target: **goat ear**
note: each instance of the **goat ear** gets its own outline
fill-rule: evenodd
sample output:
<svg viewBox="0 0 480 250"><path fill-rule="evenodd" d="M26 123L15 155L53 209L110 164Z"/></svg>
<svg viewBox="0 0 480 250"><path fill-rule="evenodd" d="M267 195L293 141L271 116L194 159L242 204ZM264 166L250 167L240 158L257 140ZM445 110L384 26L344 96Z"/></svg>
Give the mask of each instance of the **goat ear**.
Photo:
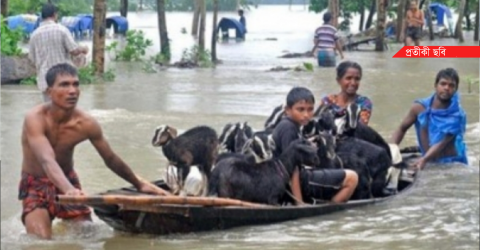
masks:
<svg viewBox="0 0 480 250"><path fill-rule="evenodd" d="M247 140L243 146L241 150L242 153L245 154L251 146L252 142L253 142L253 138L251 138Z"/></svg>
<svg viewBox="0 0 480 250"><path fill-rule="evenodd" d="M271 149L271 150L275 150L276 146L275 140L274 140L272 135L269 135L268 138L268 143Z"/></svg>
<svg viewBox="0 0 480 250"><path fill-rule="evenodd" d="M176 138L177 136L177 130L175 128L168 126L167 125L167 130L166 130L170 135L172 138Z"/></svg>

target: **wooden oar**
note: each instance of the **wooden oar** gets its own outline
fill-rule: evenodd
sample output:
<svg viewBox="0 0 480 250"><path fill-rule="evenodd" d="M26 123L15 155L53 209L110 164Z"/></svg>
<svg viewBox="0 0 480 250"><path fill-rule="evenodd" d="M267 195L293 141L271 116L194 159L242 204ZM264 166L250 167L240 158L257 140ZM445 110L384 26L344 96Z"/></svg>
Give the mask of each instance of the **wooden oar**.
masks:
<svg viewBox="0 0 480 250"><path fill-rule="evenodd" d="M215 206L237 206L253 208L269 207L269 205L254 203L233 199L209 197L192 197L170 196L160 196L144 195L140 196L118 195L101 195L79 196L56 195L56 201L61 204L78 204L91 205L114 204L121 204L143 206L165 204L188 205Z"/></svg>

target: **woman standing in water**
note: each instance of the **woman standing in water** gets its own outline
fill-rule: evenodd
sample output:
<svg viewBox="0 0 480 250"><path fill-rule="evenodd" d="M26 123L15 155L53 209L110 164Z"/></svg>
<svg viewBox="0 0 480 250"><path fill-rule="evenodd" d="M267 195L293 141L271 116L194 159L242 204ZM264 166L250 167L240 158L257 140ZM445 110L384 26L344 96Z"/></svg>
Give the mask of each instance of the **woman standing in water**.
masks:
<svg viewBox="0 0 480 250"><path fill-rule="evenodd" d="M340 112L344 110L350 103L355 103L359 106L361 110L360 115L360 121L368 125L369 120L371 116L372 108L373 105L371 101L368 97L360 95L357 92L360 85L360 81L362 76L362 68L358 63L350 61L344 61L338 65L336 69L337 73L337 77L336 80L339 85L341 90L338 94L333 94L327 95L322 98L321 105L331 105L335 111Z"/></svg>
<svg viewBox="0 0 480 250"><path fill-rule="evenodd" d="M323 15L324 24L315 30L314 43L314 51L317 52L313 54L317 56L318 64L321 67L336 67L336 57L335 48L340 55L340 59L344 58L342 50L337 33L337 29L332 25L332 13L328 12Z"/></svg>

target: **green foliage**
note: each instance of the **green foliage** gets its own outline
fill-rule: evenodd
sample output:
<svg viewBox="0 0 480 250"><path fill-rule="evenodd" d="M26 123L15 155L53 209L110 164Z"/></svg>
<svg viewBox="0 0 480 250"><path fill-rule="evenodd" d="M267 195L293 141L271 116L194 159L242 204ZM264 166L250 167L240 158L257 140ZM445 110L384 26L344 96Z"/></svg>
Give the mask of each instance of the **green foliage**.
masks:
<svg viewBox="0 0 480 250"><path fill-rule="evenodd" d="M307 62L303 62L303 66L307 71L312 72L314 71L314 65L311 63Z"/></svg>
<svg viewBox="0 0 480 250"><path fill-rule="evenodd" d="M126 44L123 49L119 49L117 40L106 47L106 51L114 51L116 55L114 60L121 61L139 61L143 60L142 58L146 53L146 49L153 44L151 40L145 38L144 32L140 30L129 30L126 34Z"/></svg>
<svg viewBox="0 0 480 250"><path fill-rule="evenodd" d="M18 44L22 39L23 35L21 30L10 30L6 24L4 20L3 15L0 20L1 24L0 23L1 29L1 54L4 55L8 56L15 55L20 55L22 51L18 45Z"/></svg>
<svg viewBox="0 0 480 250"><path fill-rule="evenodd" d="M20 83L22 85L35 85L36 83L36 76L31 76L31 77L21 80Z"/></svg>
<svg viewBox="0 0 480 250"><path fill-rule="evenodd" d="M478 86L480 81L479 77L471 76L470 75L465 77L465 82L467 83L468 89L468 93L472 93L472 87L476 85Z"/></svg>
<svg viewBox="0 0 480 250"><path fill-rule="evenodd" d="M82 13L92 13L91 7L93 4L93 0L80 0L82 1L74 0L51 0L52 3L57 6L59 10L58 13L59 17L66 16L74 15ZM42 4L47 2L47 0L9 0L9 15L15 15L28 13L33 14L40 14Z"/></svg>
<svg viewBox="0 0 480 250"><path fill-rule="evenodd" d="M182 54L181 61L188 61L195 62L201 67L207 68L215 66L214 65L214 64L211 60L211 55L210 51L206 50L200 50L198 46L199 45L195 45L189 49L185 49Z"/></svg>
<svg viewBox="0 0 480 250"><path fill-rule="evenodd" d="M89 64L86 66L78 69L78 77L81 84L90 84L94 83L99 80L108 81L108 82L113 81L114 81L115 77L115 73L112 69L108 69L100 78L96 78L93 64ZM36 76L32 76L21 81L20 84L29 85L35 85L36 83Z"/></svg>

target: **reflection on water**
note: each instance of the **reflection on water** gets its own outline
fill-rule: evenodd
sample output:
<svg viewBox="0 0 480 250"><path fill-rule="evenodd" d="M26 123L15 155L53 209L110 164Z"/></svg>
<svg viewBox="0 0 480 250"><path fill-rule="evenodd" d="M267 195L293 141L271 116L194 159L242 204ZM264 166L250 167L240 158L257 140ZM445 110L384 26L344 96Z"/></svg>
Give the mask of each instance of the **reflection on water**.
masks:
<svg viewBox="0 0 480 250"><path fill-rule="evenodd" d="M269 249L316 248L340 249L477 249L479 242L479 162L480 148L479 98L478 89L469 94L463 81L460 87L462 105L469 115L466 137L470 167L454 166L435 166L423 172L419 182L409 193L390 202L319 217L265 226L239 228L226 231L156 237L148 236L135 236L115 232L95 216L93 224L75 231L66 230L64 225L55 221L56 236L54 242L40 242L25 236L25 231L20 220L20 204L16 198L21 159L19 138L23 116L28 109L42 100L35 86L2 86L1 95L2 112L1 225L2 249L256 249L260 246ZM164 175L166 161L159 148L152 147L150 141L155 128L161 124L169 124L182 131L199 124L210 125L218 131L228 122L247 121L255 128L260 129L273 108L284 101L285 95L292 86L301 85L312 89L318 101L324 94L338 91L334 69L315 69L314 73L284 72L265 72L268 68L280 65L295 66L314 59L278 59L284 51L303 52L311 48L313 30L319 24L320 16L298 10L289 12L287 7L260 7L247 15L249 30L246 42L218 44L218 55L225 62L214 69L179 70L171 69L154 74L142 73L140 65L116 64L117 79L112 83L83 86L79 106L98 119L113 149L139 174L150 179L161 179ZM431 94L435 75L442 68L454 65L459 71L461 79L479 75L479 59L458 59L454 58L434 59L391 59L398 49L394 44L392 50L383 53L367 52L346 52L346 58L360 63L364 67L360 93L369 96L374 104L372 124L387 139L406 113L413 100ZM103 162L90 144L84 143L77 147L75 165L86 192L90 194L127 185L104 166ZM191 37L180 33L181 27L190 27L190 13L169 13L167 17L174 59L180 58L182 50L193 43ZM158 35L156 31L156 17L154 13L129 13L133 28L141 26L156 44L151 53L158 51ZM414 133L410 130L402 145L415 144ZM440 40L431 44L455 45L454 40ZM471 33L466 33L467 45L473 44ZM276 37L279 41L264 41L268 37ZM236 13L223 13L219 16L234 16ZM207 22L207 32L212 25Z"/></svg>

